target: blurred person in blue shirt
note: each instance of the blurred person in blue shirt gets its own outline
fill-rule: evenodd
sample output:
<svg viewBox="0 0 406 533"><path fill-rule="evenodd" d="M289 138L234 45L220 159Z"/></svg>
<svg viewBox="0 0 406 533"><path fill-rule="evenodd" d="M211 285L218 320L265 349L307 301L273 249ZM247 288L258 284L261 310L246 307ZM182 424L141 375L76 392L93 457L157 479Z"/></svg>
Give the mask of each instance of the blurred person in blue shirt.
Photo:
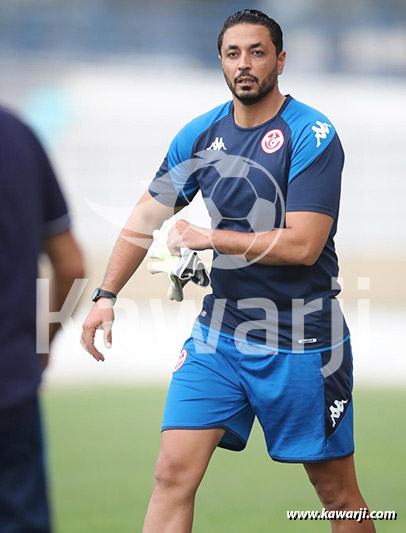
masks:
<svg viewBox="0 0 406 533"><path fill-rule="evenodd" d="M30 129L6 109L0 108L0 333L2 344L0 359L0 533L51 532L38 394L42 373L48 362L48 354L37 354L36 325L37 302L36 285L39 255L44 252L48 255L53 273L50 310L55 312L61 308L74 280L83 277L84 269L81 251L71 233L68 209L50 163L39 141ZM49 334L51 341L58 328L58 324L50 324Z"/></svg>

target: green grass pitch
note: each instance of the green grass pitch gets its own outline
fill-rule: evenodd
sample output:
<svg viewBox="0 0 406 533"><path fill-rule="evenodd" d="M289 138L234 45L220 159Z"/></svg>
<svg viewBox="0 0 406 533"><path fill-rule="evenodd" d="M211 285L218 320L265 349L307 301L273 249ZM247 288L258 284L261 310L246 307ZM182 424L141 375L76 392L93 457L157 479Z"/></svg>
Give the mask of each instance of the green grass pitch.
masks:
<svg viewBox="0 0 406 533"><path fill-rule="evenodd" d="M128 533L141 531L143 518L152 488L153 469L159 446L161 417L166 391L162 388L80 388L49 390L43 393L44 416L46 420L47 446L51 491L57 533ZM277 464L268 458L261 430L256 423L246 450L238 453L217 449L197 497L194 533L298 532L318 533L330 531L328 522L302 521L287 521L286 510L305 509L321 510L321 506L300 465ZM361 390L355 393L356 423L356 461L359 483L371 509L398 511L398 521L376 523L377 531L385 532L406 532L405 503L406 487L405 464L406 432L404 422L405 391Z"/></svg>

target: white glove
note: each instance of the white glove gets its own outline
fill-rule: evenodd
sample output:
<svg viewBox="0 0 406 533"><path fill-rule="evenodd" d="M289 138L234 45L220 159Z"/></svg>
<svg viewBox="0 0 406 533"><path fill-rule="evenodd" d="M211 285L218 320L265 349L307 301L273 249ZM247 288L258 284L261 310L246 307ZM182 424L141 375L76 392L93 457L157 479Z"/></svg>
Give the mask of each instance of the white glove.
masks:
<svg viewBox="0 0 406 533"><path fill-rule="evenodd" d="M148 256L152 259L156 259L157 261L150 262L146 265L151 274L166 272L170 280L170 285L167 295L170 300L183 301L183 288L190 280L201 286L207 286L210 282L210 278L207 269L205 265L196 252L187 248L181 248L181 257L171 255L167 245L167 241L169 229L173 226L173 222L167 220L163 224L160 230L154 230L153 235L153 242L148 252Z"/></svg>

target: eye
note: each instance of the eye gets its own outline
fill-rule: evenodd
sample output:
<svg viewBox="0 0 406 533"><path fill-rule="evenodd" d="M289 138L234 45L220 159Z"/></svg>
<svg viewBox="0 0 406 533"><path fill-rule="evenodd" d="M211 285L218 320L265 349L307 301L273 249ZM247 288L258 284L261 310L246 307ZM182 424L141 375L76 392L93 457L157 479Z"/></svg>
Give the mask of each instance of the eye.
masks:
<svg viewBox="0 0 406 533"><path fill-rule="evenodd" d="M255 50L251 53L253 53L253 55L257 56L261 56L263 55L263 51L259 50Z"/></svg>
<svg viewBox="0 0 406 533"><path fill-rule="evenodd" d="M233 58L237 57L237 53L235 52L230 52L226 55L228 56L226 57Z"/></svg>

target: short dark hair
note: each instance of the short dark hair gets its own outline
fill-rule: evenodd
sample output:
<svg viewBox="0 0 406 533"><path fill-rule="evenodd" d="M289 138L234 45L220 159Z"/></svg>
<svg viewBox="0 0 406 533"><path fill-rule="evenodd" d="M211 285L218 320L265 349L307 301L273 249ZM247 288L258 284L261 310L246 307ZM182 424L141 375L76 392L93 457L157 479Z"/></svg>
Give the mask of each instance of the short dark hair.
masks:
<svg viewBox="0 0 406 533"><path fill-rule="evenodd" d="M221 56L221 48L225 31L231 27L241 23L250 24L256 24L264 26L268 28L272 42L275 46L277 56L283 50L283 35L282 30L278 23L273 19L269 17L264 13L258 10L252 9L246 9L237 12L227 18L224 23L219 35L217 43L219 53Z"/></svg>

